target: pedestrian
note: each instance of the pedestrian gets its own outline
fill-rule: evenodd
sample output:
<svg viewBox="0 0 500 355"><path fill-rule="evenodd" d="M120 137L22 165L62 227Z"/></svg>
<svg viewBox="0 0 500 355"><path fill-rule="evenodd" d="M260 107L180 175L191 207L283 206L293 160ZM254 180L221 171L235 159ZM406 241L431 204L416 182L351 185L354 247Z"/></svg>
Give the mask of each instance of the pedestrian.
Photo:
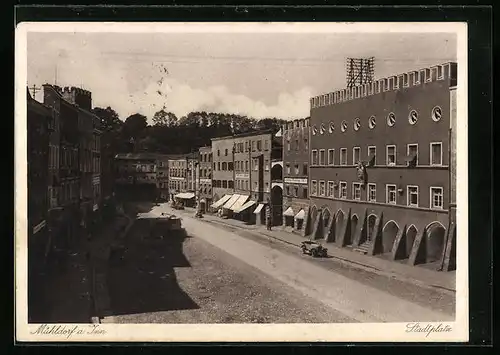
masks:
<svg viewBox="0 0 500 355"><path fill-rule="evenodd" d="M266 209L266 222L267 230L271 231L272 222L271 219L271 209L270 204L267 204Z"/></svg>

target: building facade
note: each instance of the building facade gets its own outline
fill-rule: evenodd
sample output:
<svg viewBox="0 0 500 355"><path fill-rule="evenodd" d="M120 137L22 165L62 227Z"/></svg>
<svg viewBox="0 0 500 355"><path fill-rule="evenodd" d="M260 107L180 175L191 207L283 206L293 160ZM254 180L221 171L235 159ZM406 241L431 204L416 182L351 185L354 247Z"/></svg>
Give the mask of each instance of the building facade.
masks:
<svg viewBox="0 0 500 355"><path fill-rule="evenodd" d="M79 149L80 142L79 131L79 110L77 104L67 100L67 88L63 89L57 86L45 84L43 88L44 94L44 104L55 111L54 129L49 136L50 142L49 149L55 154L50 165L49 161L49 194L50 198L49 225L51 232L51 250L67 250L79 234L80 216L79 206L80 188Z"/></svg>
<svg viewBox="0 0 500 355"><path fill-rule="evenodd" d="M115 156L115 184L116 198L122 201L132 200L153 201L157 199L157 167L156 165L157 159L156 155L145 153L120 153Z"/></svg>
<svg viewBox="0 0 500 355"><path fill-rule="evenodd" d="M453 181L454 159L450 148L454 138L457 73L456 62L439 65L385 78L357 87L342 90L312 98L310 122L311 127L309 188L311 208L306 228L313 236L370 254L386 254L394 259L405 259L412 265L426 263L441 269L450 269L454 263L455 239Z"/></svg>
<svg viewBox="0 0 500 355"><path fill-rule="evenodd" d="M213 174L212 185L214 203L212 207L218 209L222 208L222 214L226 209L229 214L244 214L247 220L255 219L258 224L263 222L262 206L268 204L273 207L273 225L281 224L282 214L282 143L281 138L275 136L275 132L266 131L264 132L254 132L212 139ZM225 203L221 203L225 197L234 195L241 196L241 198L231 198ZM246 200L242 204L248 203L248 210L240 210L241 201ZM251 210L257 211L258 216L252 216ZM223 207L231 205L231 201L235 205L230 208ZM253 206L248 202L253 200Z"/></svg>
<svg viewBox="0 0 500 355"><path fill-rule="evenodd" d="M27 213L28 267L28 308L29 312L28 316L30 321L39 317L34 313L36 308L34 305L38 302L43 289L43 280L41 276L45 270L45 265L49 244L49 236L47 223L49 206L48 192L49 180L49 140L54 118L52 110L33 99L28 90L27 97L27 163L28 209Z"/></svg>
<svg viewBox="0 0 500 355"><path fill-rule="evenodd" d="M207 212L209 207L212 203L212 149L209 145L208 147L200 147L199 150L199 172L198 170L199 178L200 208L202 212Z"/></svg>
<svg viewBox="0 0 500 355"><path fill-rule="evenodd" d="M169 157L165 155L158 155L156 164L157 166L157 180L158 196L161 201L169 201L169 167Z"/></svg>
<svg viewBox="0 0 500 355"><path fill-rule="evenodd" d="M295 232L304 233L304 221L307 219L309 207L309 185L308 181L309 171L309 118L290 121L282 127L283 145L284 186L283 195L283 226Z"/></svg>
<svg viewBox="0 0 500 355"><path fill-rule="evenodd" d="M196 172L198 167L198 161L196 155L190 155L188 156L173 158L169 160L169 180L170 198L189 207L194 207L197 203L196 199L197 195L196 194L198 183L198 176Z"/></svg>

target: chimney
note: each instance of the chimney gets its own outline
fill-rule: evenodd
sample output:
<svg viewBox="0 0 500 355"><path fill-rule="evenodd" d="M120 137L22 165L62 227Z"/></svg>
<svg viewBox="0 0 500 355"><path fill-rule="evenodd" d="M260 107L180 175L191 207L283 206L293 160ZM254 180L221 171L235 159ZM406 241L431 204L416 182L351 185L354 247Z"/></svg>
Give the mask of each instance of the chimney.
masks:
<svg viewBox="0 0 500 355"><path fill-rule="evenodd" d="M92 103L91 92L80 88L74 87L65 87L62 93L63 98L69 102L77 105L81 108L88 111L92 110Z"/></svg>

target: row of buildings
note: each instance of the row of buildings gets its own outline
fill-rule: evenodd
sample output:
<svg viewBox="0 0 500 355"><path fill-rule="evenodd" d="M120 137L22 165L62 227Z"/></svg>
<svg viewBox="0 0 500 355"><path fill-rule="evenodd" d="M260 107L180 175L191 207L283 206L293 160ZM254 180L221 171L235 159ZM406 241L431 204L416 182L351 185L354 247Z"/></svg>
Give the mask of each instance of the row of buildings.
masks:
<svg viewBox="0 0 500 355"><path fill-rule="evenodd" d="M310 102L310 117L289 122L278 132L267 131L213 138L210 147L202 147L194 153L180 157L152 156L147 174L123 177L123 182L144 181L155 187L153 195L167 200L176 199L207 212L215 212L225 218L236 218L251 223L263 223L265 205L272 207L273 224L310 238L319 239L364 253L405 261L410 264L423 264L445 270L455 269L456 197L456 101L457 63L446 63L378 80L365 84L313 97ZM119 156L122 165L128 164ZM130 171L138 173L137 166Z"/></svg>
<svg viewBox="0 0 500 355"><path fill-rule="evenodd" d="M106 145L106 135L102 132L99 118L92 113L92 102L91 93L80 88L70 87L63 88L47 84L43 86L43 102L36 101L27 90L27 141L28 185L28 254L29 278L35 278L49 259L60 251L64 252L70 249L81 235L92 232L93 228L100 222L108 200L112 197L114 180L112 164L113 156L101 151L101 147ZM35 281L29 291L37 293Z"/></svg>

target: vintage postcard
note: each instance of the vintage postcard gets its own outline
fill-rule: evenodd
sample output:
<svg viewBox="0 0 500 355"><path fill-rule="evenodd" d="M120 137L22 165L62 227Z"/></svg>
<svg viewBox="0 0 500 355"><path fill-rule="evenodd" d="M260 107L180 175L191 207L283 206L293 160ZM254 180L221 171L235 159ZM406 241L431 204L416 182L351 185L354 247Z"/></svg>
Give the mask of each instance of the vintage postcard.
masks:
<svg viewBox="0 0 500 355"><path fill-rule="evenodd" d="M20 341L55 342L161 341L302 342L439 342L468 340L467 24L461 23L46 23L19 23L16 30L15 189L15 225L16 339Z"/></svg>

